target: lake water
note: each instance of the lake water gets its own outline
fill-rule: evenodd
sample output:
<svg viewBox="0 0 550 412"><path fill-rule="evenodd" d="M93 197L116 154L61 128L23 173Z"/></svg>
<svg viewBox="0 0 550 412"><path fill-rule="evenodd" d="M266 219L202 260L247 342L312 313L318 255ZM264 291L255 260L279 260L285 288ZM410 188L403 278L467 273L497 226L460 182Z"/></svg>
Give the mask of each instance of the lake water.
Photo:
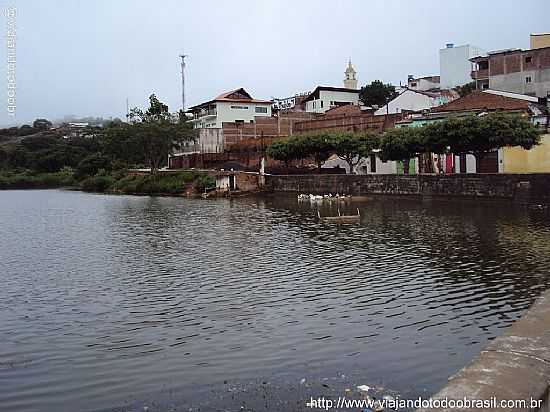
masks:
<svg viewBox="0 0 550 412"><path fill-rule="evenodd" d="M393 198L375 199L341 208L345 210L362 209L361 223L341 226L317 222L316 207L292 197L204 200L99 195L54 190L46 191L0 191L0 411L55 411L142 410L143 405L164 410L199 408L204 411L257 399L278 399L263 410L291 410L283 403L292 401L299 406L306 389L374 384L405 395L432 394L445 384L448 377L470 361L488 341L502 333L550 284L550 217L546 210L531 210L506 203L430 202ZM322 214L336 214L336 207L323 206Z"/></svg>

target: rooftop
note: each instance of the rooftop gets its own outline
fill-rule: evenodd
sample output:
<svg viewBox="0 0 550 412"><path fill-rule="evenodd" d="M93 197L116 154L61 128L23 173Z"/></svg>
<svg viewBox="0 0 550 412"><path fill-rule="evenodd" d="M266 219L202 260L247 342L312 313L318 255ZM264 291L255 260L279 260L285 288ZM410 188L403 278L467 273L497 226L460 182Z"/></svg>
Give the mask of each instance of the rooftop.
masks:
<svg viewBox="0 0 550 412"><path fill-rule="evenodd" d="M189 108L188 110L190 111L212 103L221 101L224 102L249 103L267 104L271 104L272 102L267 100L263 100L253 99L251 95L243 88L239 88L234 90L223 93L211 100Z"/></svg>
<svg viewBox="0 0 550 412"><path fill-rule="evenodd" d="M471 110L502 110L519 111L528 110L529 106L532 101L524 98L506 96L499 92L495 91L475 91L465 96L457 99L449 103L433 108L434 112L466 111Z"/></svg>
<svg viewBox="0 0 550 412"><path fill-rule="evenodd" d="M329 91L346 92L359 94L360 90L341 87L319 86L318 86L304 99L304 103L305 102L312 100L316 97L318 98L318 95L319 91Z"/></svg>

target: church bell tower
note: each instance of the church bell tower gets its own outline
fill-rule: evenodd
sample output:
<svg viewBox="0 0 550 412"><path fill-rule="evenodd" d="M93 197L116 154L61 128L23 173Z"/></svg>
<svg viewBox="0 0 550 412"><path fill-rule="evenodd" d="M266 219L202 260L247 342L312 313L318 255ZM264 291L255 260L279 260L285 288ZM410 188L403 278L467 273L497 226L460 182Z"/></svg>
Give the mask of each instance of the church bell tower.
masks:
<svg viewBox="0 0 550 412"><path fill-rule="evenodd" d="M344 87L346 88L353 89L357 89L357 85L356 72L352 65L351 61L351 57L348 64L348 66L345 71Z"/></svg>

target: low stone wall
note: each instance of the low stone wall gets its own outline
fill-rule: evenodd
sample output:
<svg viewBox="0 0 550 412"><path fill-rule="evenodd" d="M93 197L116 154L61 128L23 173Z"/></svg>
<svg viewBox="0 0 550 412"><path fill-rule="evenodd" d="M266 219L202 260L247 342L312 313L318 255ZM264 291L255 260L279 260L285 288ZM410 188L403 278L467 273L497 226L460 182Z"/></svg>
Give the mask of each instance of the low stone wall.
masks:
<svg viewBox="0 0 550 412"><path fill-rule="evenodd" d="M494 396L498 402L493 408L471 408L421 409L420 412L445 411L471 411L488 410L517 411L522 410L549 411L548 390L550 378L550 291L546 291L521 319L516 322L502 335L487 345L477 358L451 378L446 386L432 398L440 400L464 400L491 400ZM499 403L503 400L525 400L527 408L505 408ZM531 403L531 399L542 402L540 406Z"/></svg>
<svg viewBox="0 0 550 412"><path fill-rule="evenodd" d="M281 191L318 194L335 193L355 195L402 195L424 197L436 196L443 197L456 197L494 199L506 199L521 203L550 203L550 174L457 174L453 175L295 175L266 175L266 189L274 191Z"/></svg>

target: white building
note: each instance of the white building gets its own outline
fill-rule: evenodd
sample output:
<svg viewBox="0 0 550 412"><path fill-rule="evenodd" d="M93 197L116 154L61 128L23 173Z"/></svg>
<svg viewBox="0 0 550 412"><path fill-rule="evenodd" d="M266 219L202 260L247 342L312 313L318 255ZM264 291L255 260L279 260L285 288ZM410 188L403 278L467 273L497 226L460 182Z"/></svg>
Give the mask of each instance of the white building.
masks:
<svg viewBox="0 0 550 412"><path fill-rule="evenodd" d="M448 43L445 48L441 49L439 54L440 66L440 87L443 89L450 89L472 82L471 73L473 70L473 64L470 59L477 56L485 55L486 53L482 48L470 45L455 46L452 43Z"/></svg>
<svg viewBox="0 0 550 412"><path fill-rule="evenodd" d="M204 103L194 106L189 109L193 116L191 120L195 128L221 128L223 122L249 123L253 123L256 116L263 116L270 117L272 101L254 99L242 88L240 88L220 95L214 99Z"/></svg>
<svg viewBox="0 0 550 412"><path fill-rule="evenodd" d="M301 111L301 107L303 100L310 94L309 90L308 92L300 93L290 97L284 98L273 98L272 108L276 110L292 110Z"/></svg>
<svg viewBox="0 0 550 412"><path fill-rule="evenodd" d="M458 98L458 95L455 91L445 90L434 92L428 92L406 89L387 104L378 109L374 114L380 115L400 113L404 111L410 111L417 112L439 106Z"/></svg>
<svg viewBox="0 0 550 412"><path fill-rule="evenodd" d="M350 104L359 105L359 90L357 90L357 83L356 72L353 67L350 59L347 67L344 73L345 77L343 81L344 87L339 87L317 86L314 91L309 94L303 101L306 112L320 113L324 113L328 110L337 107Z"/></svg>
<svg viewBox="0 0 550 412"><path fill-rule="evenodd" d="M304 99L305 107L305 112L323 113L332 108L349 104L358 105L359 103L359 90L353 89L336 87L318 86L311 94Z"/></svg>
<svg viewBox="0 0 550 412"><path fill-rule="evenodd" d="M414 76L410 75L408 77L408 88L414 90L421 91L425 91L432 90L440 88L440 76L427 76L415 78Z"/></svg>

